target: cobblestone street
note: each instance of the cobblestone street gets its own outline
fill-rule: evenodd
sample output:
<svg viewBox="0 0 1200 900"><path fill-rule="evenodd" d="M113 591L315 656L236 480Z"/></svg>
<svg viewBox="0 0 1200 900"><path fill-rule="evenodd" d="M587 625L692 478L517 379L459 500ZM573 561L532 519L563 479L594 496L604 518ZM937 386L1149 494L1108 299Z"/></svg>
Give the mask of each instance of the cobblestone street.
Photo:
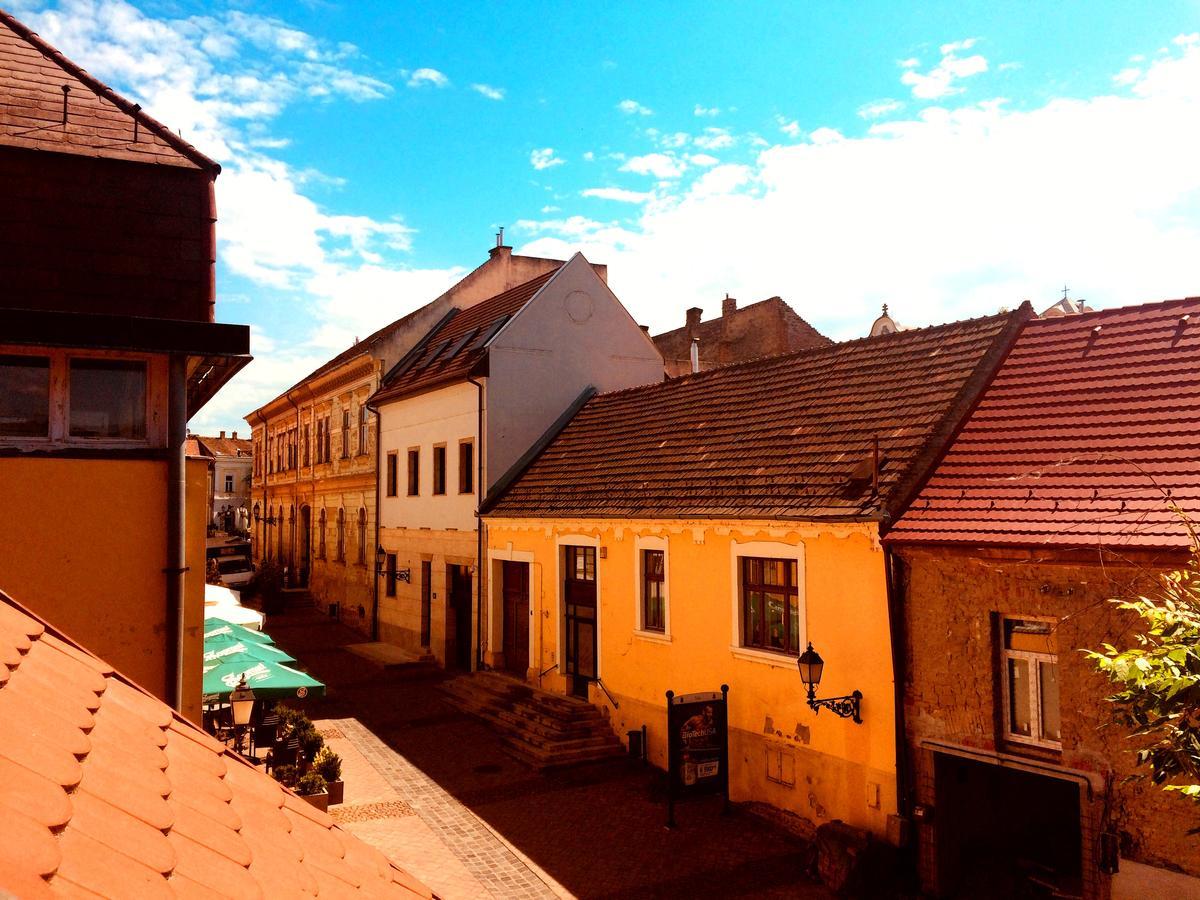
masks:
<svg viewBox="0 0 1200 900"><path fill-rule="evenodd" d="M269 633L330 689L328 698L307 701L306 710L344 761L345 803L330 810L346 828L383 850L445 897L681 897L733 896L825 898L830 894L804 877L804 844L741 809L722 816L720 800L692 802L677 809L678 829L666 830L661 774L624 759L540 775L504 752L498 738L485 724L451 707L437 689L438 679L383 668L343 648L361 637L308 609L271 618Z"/></svg>

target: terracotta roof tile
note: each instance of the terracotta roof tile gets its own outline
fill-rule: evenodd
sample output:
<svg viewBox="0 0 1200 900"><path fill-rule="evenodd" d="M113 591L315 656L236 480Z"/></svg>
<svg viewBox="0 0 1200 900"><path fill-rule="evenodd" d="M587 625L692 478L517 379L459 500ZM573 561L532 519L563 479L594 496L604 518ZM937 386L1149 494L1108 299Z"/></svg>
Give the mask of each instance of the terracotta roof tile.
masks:
<svg viewBox="0 0 1200 900"><path fill-rule="evenodd" d="M372 399L371 403L387 401L465 379L486 354L486 345L504 322L519 312L559 270L547 273L456 313L433 332L397 365L395 374L391 375Z"/></svg>
<svg viewBox="0 0 1200 900"><path fill-rule="evenodd" d="M1168 508L1168 496L1194 517L1200 514L1200 384L1194 363L1200 350L1200 297L1033 321L1028 324L990 386L912 505L887 536L889 540L1092 547L1105 544L1162 548L1187 548L1189 539L1179 520Z"/></svg>
<svg viewBox="0 0 1200 900"><path fill-rule="evenodd" d="M219 171L219 166L175 134L69 60L12 16L0 10L0 140L1 145L174 166ZM63 118L64 85L68 87L66 122Z"/></svg>
<svg viewBox="0 0 1200 900"><path fill-rule="evenodd" d="M0 593L0 658L9 678L0 684L0 797L0 891L27 898L46 895L118 897L225 896L432 896L423 886L403 874L398 884L391 864L302 801L76 645L46 630L45 625Z"/></svg>
<svg viewBox="0 0 1200 900"><path fill-rule="evenodd" d="M490 515L515 517L726 518L857 518L880 515L880 499L889 510L902 501L996 367L1021 322L1033 313L1025 305L1018 312L848 342L715 369L653 385L593 397L499 499L485 507ZM876 437L881 455L878 498L872 493L871 468Z"/></svg>

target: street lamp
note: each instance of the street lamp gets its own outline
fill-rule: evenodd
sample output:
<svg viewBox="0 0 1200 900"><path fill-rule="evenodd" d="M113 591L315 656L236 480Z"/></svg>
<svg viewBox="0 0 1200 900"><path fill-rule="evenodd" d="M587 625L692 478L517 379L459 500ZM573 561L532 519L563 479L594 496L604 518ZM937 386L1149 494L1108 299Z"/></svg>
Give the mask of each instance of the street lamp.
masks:
<svg viewBox="0 0 1200 900"><path fill-rule="evenodd" d="M383 547L380 544L377 548L376 561L376 573L377 577L383 578L389 575L386 568L387 554ZM396 581L402 581L406 583L411 583L411 570L407 567L402 568L398 568L392 575Z"/></svg>
<svg viewBox="0 0 1200 900"><path fill-rule="evenodd" d="M248 686L243 672L238 683L230 695L230 704L235 732L236 747L240 751L242 734L248 726L250 722L255 702L255 694Z"/></svg>
<svg viewBox="0 0 1200 900"><path fill-rule="evenodd" d="M828 708L836 715L843 718L851 717L856 724L862 724L860 713L861 692L857 690L846 696L820 699L816 699L816 689L820 682L823 672L824 661L814 649L810 641L806 650L797 660L797 664L802 682L807 688L807 704L817 713L821 707Z"/></svg>

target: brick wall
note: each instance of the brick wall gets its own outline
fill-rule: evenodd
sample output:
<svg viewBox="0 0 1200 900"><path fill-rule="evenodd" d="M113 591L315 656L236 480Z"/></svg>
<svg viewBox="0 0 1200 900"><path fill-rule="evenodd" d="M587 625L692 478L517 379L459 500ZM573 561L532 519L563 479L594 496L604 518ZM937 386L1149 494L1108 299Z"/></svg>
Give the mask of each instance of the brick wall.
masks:
<svg viewBox="0 0 1200 900"><path fill-rule="evenodd" d="M1147 558L1132 564L1113 559L1042 556L901 547L907 649L904 708L915 802L936 807L933 753L925 742L932 741L1027 759L1035 764L1077 773L1097 787L1090 798L1082 788L1080 801L1086 895L1107 896L1107 881L1097 868L1099 831L1119 834L1123 858L1200 875L1200 844L1185 832L1200 825L1200 817L1190 804L1143 781L1125 782L1134 771L1133 743L1119 727L1110 725L1109 684L1078 650L1109 642L1122 646L1139 620L1105 602L1108 597L1149 586L1162 562ZM997 620L1003 614L1056 618L1062 725L1062 751L1056 753L1006 744L1000 731ZM928 889L937 889L935 827L920 828L922 873Z"/></svg>
<svg viewBox="0 0 1200 900"><path fill-rule="evenodd" d="M4 202L0 204L0 305L4 307L117 314L208 321L213 319L215 239L211 176L202 170L0 147L0 181L4 186Z"/></svg>

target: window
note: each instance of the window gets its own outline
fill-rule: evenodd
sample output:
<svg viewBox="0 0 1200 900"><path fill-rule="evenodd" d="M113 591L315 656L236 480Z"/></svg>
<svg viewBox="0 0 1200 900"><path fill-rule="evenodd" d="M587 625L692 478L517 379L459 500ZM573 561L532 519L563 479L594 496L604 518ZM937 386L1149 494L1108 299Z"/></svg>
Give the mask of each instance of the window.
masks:
<svg viewBox="0 0 1200 900"><path fill-rule="evenodd" d="M474 487L474 448L473 441L468 440L460 442L459 447L459 492L465 494L473 493Z"/></svg>
<svg viewBox="0 0 1200 900"><path fill-rule="evenodd" d="M1058 681L1057 644L1053 621L1011 618L1002 619L1003 643L1002 655L1005 710L1004 735L1014 741L1061 748L1061 714Z"/></svg>
<svg viewBox="0 0 1200 900"><path fill-rule="evenodd" d="M419 448L410 448L407 453L407 495L416 497L419 493Z"/></svg>
<svg viewBox="0 0 1200 900"><path fill-rule="evenodd" d="M362 455L368 453L368 420L369 412L366 405L362 404L359 408L358 450L358 454Z"/></svg>
<svg viewBox="0 0 1200 900"><path fill-rule="evenodd" d="M224 491L231 494L234 490L234 477L231 473L224 476L224 485L225 483Z"/></svg>
<svg viewBox="0 0 1200 900"><path fill-rule="evenodd" d="M304 467L310 467L310 425L306 423L303 430L303 463Z"/></svg>
<svg viewBox="0 0 1200 900"><path fill-rule="evenodd" d="M397 496L398 484L398 455L395 451L387 453L386 472L386 496L391 497Z"/></svg>
<svg viewBox="0 0 1200 900"><path fill-rule="evenodd" d="M345 509L340 507L338 511L337 523L336 561L345 562Z"/></svg>
<svg viewBox="0 0 1200 900"><path fill-rule="evenodd" d="M445 494L446 464L446 447L443 445L433 447L433 494L438 495Z"/></svg>
<svg viewBox="0 0 1200 900"><path fill-rule="evenodd" d="M284 523L284 511L282 505L279 505L276 520L276 525L277 529L276 534L277 543L276 550L276 557L282 565L284 556L283 545Z"/></svg>
<svg viewBox="0 0 1200 900"><path fill-rule="evenodd" d="M323 420L317 420L316 441L316 462L320 463L324 461L323 454L324 442L323 438L324 430L324 424Z"/></svg>
<svg viewBox="0 0 1200 900"><path fill-rule="evenodd" d="M742 634L744 646L774 651L799 656L800 631L798 585L798 565L797 560L743 557L740 559L741 575Z"/></svg>
<svg viewBox="0 0 1200 900"><path fill-rule="evenodd" d="M0 437L49 437L50 391L50 360L46 357L24 356L0 356Z"/></svg>
<svg viewBox="0 0 1200 900"><path fill-rule="evenodd" d="M665 632L665 552L661 550L642 550L642 631Z"/></svg>
<svg viewBox="0 0 1200 900"><path fill-rule="evenodd" d="M358 540L357 563L364 566L366 562L367 530L367 514L365 508L360 508L358 516Z"/></svg>
<svg viewBox="0 0 1200 900"><path fill-rule="evenodd" d="M75 358L71 360L69 390L70 400L69 433L72 437L136 440L146 439L146 364L141 361Z"/></svg>
<svg viewBox="0 0 1200 900"><path fill-rule="evenodd" d="M317 556L322 559L326 559L326 536L327 518L326 511L323 507L319 514L318 537L318 551Z"/></svg>
<svg viewBox="0 0 1200 900"><path fill-rule="evenodd" d="M331 462L331 421L330 416L325 416L324 421L324 453L323 458L326 463Z"/></svg>
<svg viewBox="0 0 1200 900"><path fill-rule="evenodd" d="M342 412L341 441L341 458L345 459L350 457L350 410L345 408Z"/></svg>
<svg viewBox="0 0 1200 900"><path fill-rule="evenodd" d="M596 548L584 546L565 546L565 576L568 581L594 582L596 578Z"/></svg>
<svg viewBox="0 0 1200 900"><path fill-rule="evenodd" d="M386 596L391 597L395 597L397 593L396 583L397 561L397 555L389 552L386 556Z"/></svg>

